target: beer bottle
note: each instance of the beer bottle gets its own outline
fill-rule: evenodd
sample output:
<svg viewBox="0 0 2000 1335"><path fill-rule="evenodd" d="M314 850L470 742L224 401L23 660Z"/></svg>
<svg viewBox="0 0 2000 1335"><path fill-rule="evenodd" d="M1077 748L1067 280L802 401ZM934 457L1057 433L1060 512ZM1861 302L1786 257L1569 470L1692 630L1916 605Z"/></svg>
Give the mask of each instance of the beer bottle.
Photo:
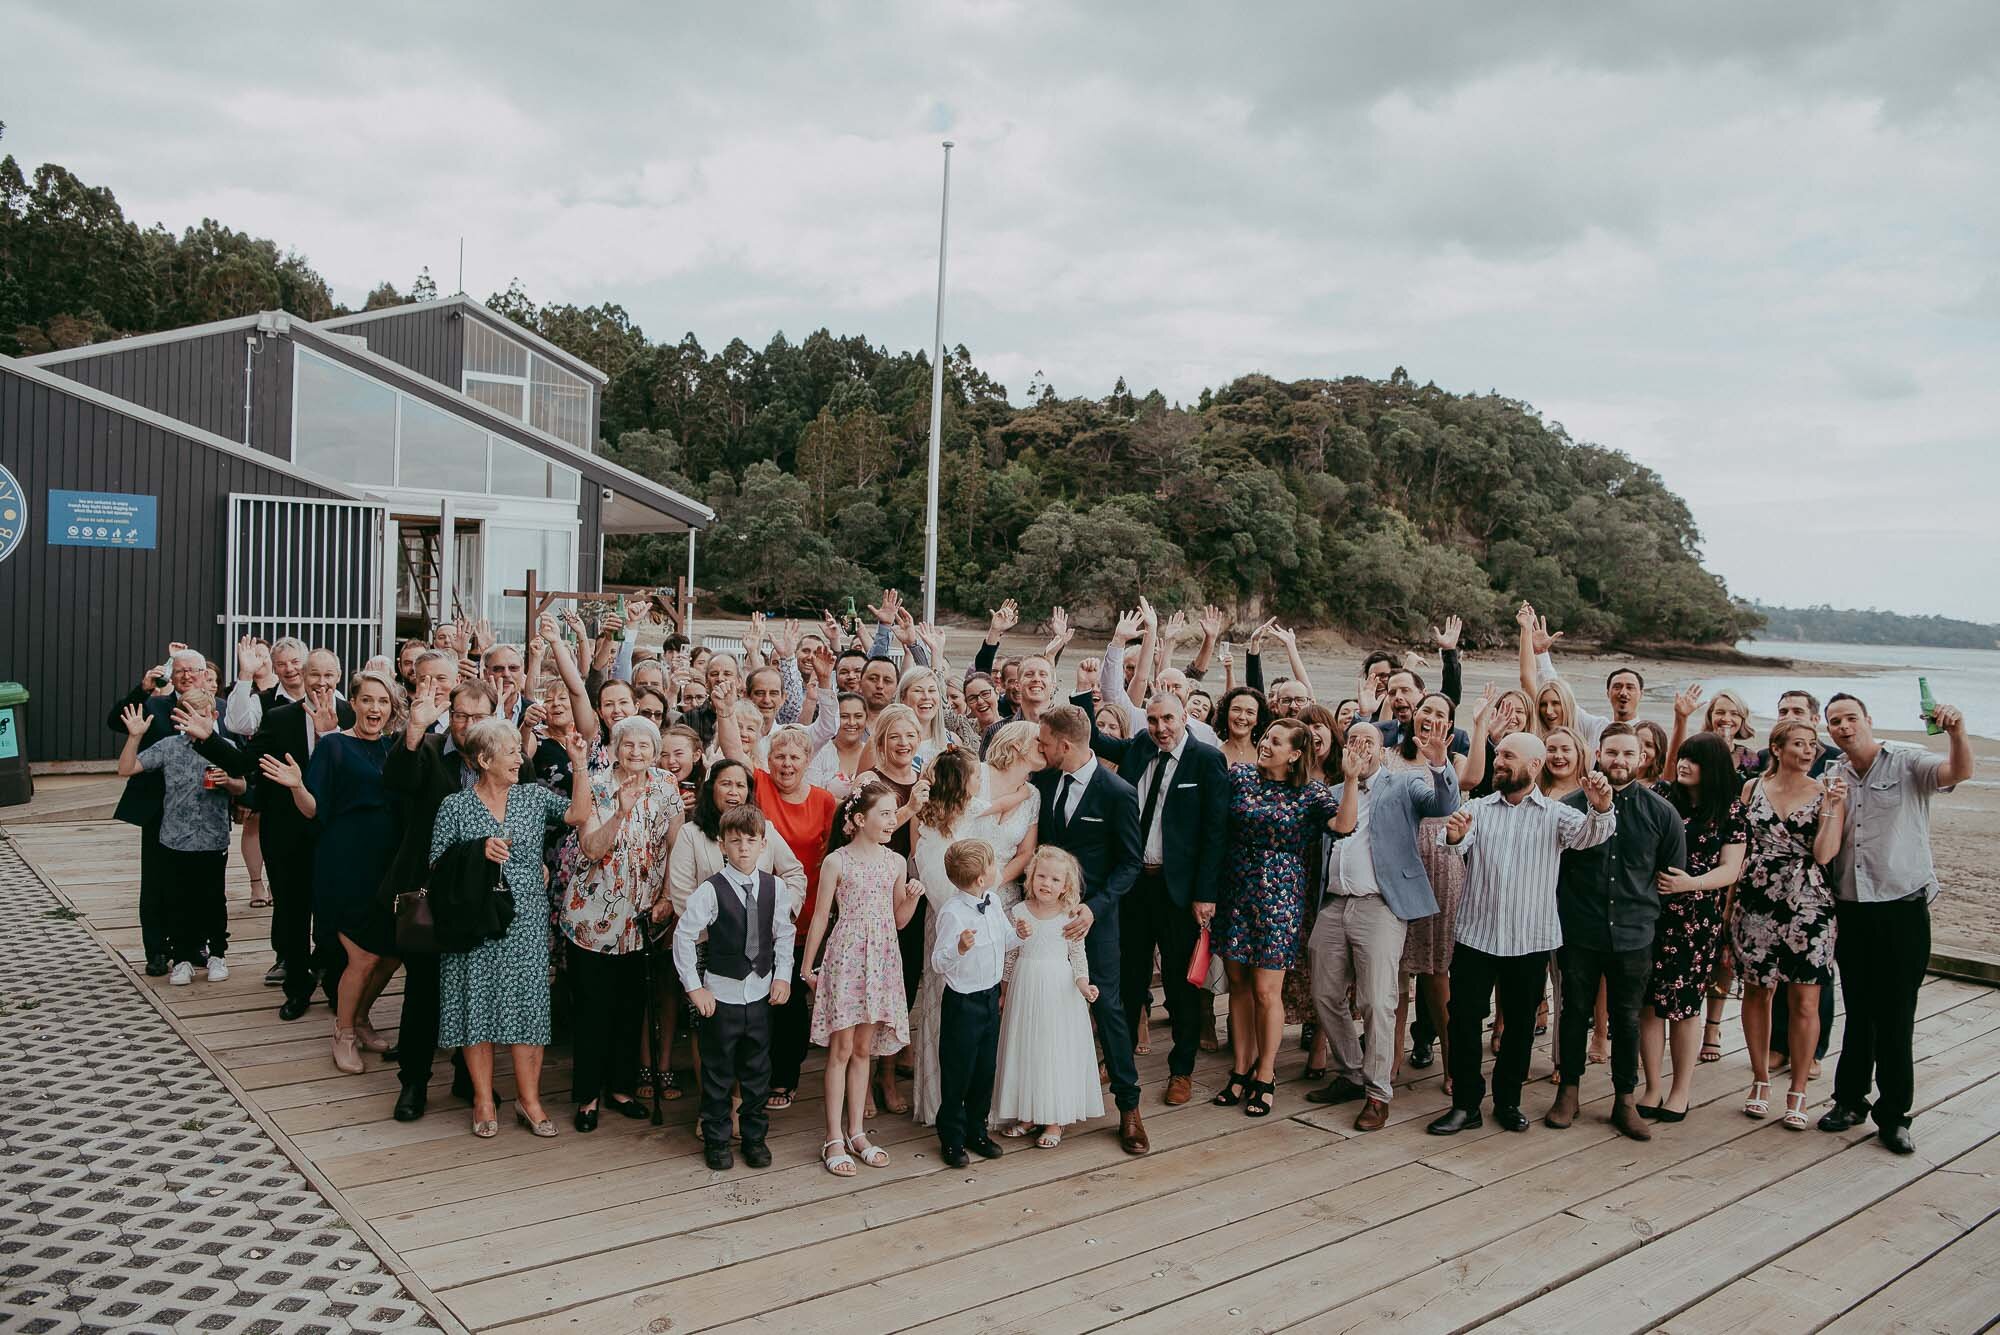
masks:
<svg viewBox="0 0 2000 1335"><path fill-rule="evenodd" d="M1926 724L1926 732L1931 735L1937 735L1943 732L1942 727L1936 722L1935 715L1936 704L1929 688L1927 678L1920 675L1919 682L1921 716Z"/></svg>

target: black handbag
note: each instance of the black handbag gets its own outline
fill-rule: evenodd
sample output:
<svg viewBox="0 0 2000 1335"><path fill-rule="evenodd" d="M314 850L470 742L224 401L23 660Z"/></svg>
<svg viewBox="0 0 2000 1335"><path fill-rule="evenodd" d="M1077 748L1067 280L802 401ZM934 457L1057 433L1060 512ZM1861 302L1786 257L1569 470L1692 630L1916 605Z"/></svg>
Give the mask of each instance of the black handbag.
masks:
<svg viewBox="0 0 2000 1335"><path fill-rule="evenodd" d="M394 935L399 950L405 953L435 953L437 949L436 927L427 891L422 888L396 896Z"/></svg>

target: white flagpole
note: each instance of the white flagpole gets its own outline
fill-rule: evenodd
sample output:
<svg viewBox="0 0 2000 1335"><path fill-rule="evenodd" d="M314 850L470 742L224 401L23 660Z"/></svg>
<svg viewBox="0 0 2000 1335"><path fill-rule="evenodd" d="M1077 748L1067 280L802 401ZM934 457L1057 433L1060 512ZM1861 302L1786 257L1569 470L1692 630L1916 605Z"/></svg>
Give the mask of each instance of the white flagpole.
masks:
<svg viewBox="0 0 2000 1335"><path fill-rule="evenodd" d="M949 206L950 153L954 145L952 141L944 141L943 191L941 208L936 320L934 340L930 425L926 553L924 581L924 621L936 622L936 607L940 450L942 417L943 367L942 325L944 305Z"/></svg>

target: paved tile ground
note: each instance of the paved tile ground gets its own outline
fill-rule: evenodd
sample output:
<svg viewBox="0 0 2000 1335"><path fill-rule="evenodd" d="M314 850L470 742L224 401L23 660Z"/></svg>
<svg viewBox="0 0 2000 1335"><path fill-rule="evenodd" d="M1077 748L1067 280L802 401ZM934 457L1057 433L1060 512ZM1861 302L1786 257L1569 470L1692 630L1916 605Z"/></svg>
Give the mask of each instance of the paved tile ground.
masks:
<svg viewBox="0 0 2000 1335"><path fill-rule="evenodd" d="M437 1325L131 983L101 946L61 908L8 842L0 842L0 1095L0 1329L34 1334L72 1331L329 1332L435 1329Z"/></svg>

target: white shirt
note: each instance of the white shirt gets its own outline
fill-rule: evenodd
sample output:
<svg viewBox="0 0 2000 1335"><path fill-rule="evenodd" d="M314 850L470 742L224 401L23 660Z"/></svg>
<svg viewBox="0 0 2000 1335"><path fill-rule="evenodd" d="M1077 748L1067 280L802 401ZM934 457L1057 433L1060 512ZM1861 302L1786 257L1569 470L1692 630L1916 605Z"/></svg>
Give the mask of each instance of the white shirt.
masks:
<svg viewBox="0 0 2000 1335"><path fill-rule="evenodd" d="M1189 733L1184 730L1179 742L1172 751L1161 753L1167 757L1164 766L1150 760L1137 795L1139 810L1143 813L1150 793L1156 785L1160 792L1150 825L1143 833L1143 863L1151 868L1163 864L1163 821L1167 795L1187 745Z"/></svg>
<svg viewBox="0 0 2000 1335"><path fill-rule="evenodd" d="M223 721L230 732L240 738L252 737L260 726L263 713L263 704L251 679L239 677L233 686L227 700ZM275 701L280 702L294 702L302 697L292 697L280 681L275 688ZM313 742L312 729L308 727L308 747Z"/></svg>
<svg viewBox="0 0 2000 1335"><path fill-rule="evenodd" d="M1351 896L1380 895L1380 889L1374 866L1368 828L1372 807L1372 791L1351 781L1343 791L1343 798L1357 800L1359 807L1355 828L1351 833L1334 841L1335 875L1328 877L1329 888L1335 893Z"/></svg>
<svg viewBox="0 0 2000 1335"><path fill-rule="evenodd" d="M1007 952L1019 948L1021 938L1010 922L1006 908L991 892L975 896L959 891L940 910L930 965L952 991L968 994L982 992L997 986L1003 979ZM959 950L959 935L968 929L975 933L972 947L962 955Z"/></svg>
<svg viewBox="0 0 2000 1335"><path fill-rule="evenodd" d="M1556 892L1563 850L1591 847L1608 839L1616 828L1615 814L1551 801L1532 787L1517 805L1496 792L1463 805L1473 816L1473 824L1459 844L1449 844L1444 830L1437 831L1437 841L1468 860L1455 923L1456 942L1495 956L1521 956L1555 949L1563 945Z"/></svg>
<svg viewBox="0 0 2000 1335"><path fill-rule="evenodd" d="M1064 805L1060 813L1066 825L1073 820L1082 795L1094 776L1099 763L1093 754L1082 766L1067 775L1057 775L1057 795L1063 797L1063 785L1066 777L1069 785Z"/></svg>
<svg viewBox="0 0 2000 1335"><path fill-rule="evenodd" d="M1135 736L1146 730L1146 710L1131 700L1125 688L1123 672L1124 646L1114 644L1108 646L1100 661L1099 696L1102 702L1117 707L1127 720L1128 735ZM1209 745L1220 748L1221 741L1210 724L1189 717L1185 724L1186 733Z"/></svg>
<svg viewBox="0 0 2000 1335"><path fill-rule="evenodd" d="M796 928L794 918L795 908L783 882L778 882L772 920L773 974L761 975L753 971L740 980L697 971L696 941L717 918L719 910L712 877L701 882L690 895L676 925L672 946L673 960L684 990L691 992L705 986L720 1004L747 1005L768 998L773 977L792 978ZM746 914L755 915L755 880L725 863L720 875L745 907Z"/></svg>

